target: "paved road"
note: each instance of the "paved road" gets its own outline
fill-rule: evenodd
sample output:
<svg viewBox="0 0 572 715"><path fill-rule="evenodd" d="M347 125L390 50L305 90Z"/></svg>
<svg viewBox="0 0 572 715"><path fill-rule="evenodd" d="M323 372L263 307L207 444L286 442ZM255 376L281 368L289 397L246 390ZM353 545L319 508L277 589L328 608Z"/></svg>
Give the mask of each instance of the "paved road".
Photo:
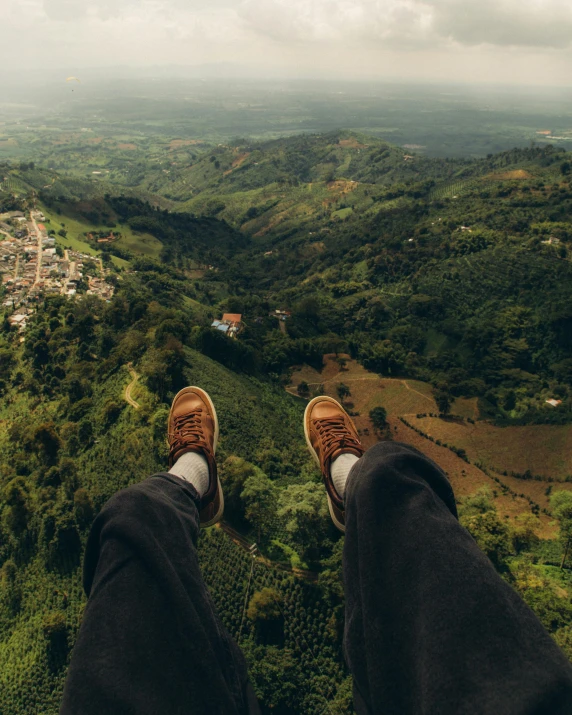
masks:
<svg viewBox="0 0 572 715"><path fill-rule="evenodd" d="M132 363L128 363L127 367L133 379L126 387L124 395L125 399L130 405L136 409L140 409L140 404L135 401L132 397L132 391L140 377L132 367Z"/></svg>

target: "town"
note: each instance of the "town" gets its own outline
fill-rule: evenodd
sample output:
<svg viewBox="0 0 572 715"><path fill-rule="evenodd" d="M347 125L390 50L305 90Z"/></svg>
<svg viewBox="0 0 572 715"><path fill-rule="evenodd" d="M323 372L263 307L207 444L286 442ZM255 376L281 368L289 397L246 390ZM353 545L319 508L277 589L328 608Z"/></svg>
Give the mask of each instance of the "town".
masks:
<svg viewBox="0 0 572 715"><path fill-rule="evenodd" d="M0 214L0 273L3 289L2 308L14 311L7 320L23 334L28 319L40 299L47 295L64 295L71 299L78 294L95 295L108 302L113 295L113 286L106 281L106 272L101 259L72 250L57 247L55 236L49 235L45 225L46 220L41 211L33 210L27 215L20 211L12 211Z"/></svg>

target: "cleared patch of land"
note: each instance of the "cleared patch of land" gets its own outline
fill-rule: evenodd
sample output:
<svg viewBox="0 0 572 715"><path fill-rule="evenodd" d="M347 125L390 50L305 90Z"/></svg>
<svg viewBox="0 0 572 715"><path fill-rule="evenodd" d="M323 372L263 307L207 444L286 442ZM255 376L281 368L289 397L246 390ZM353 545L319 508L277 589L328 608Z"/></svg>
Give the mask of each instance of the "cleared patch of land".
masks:
<svg viewBox="0 0 572 715"><path fill-rule="evenodd" d="M470 418L475 420L479 418L478 398L457 398L454 402L451 408L451 413L454 415L465 418Z"/></svg>
<svg viewBox="0 0 572 715"><path fill-rule="evenodd" d="M291 394L298 394L297 388L302 381L307 383L311 394L326 394L339 400L338 387L342 383L349 388L350 394L344 401L345 407L352 415L364 446L368 449L381 439L391 438L414 446L436 462L447 473L458 499L486 486L492 493L499 512L503 518L512 519L523 513L531 513L535 503L542 509L549 509L550 492L561 489L572 490L572 482L548 482L547 478L558 480L572 472L572 426L558 426L538 425L503 428L479 420L477 400L460 398L453 403L451 418L425 417L417 418L418 414L438 413L430 384L414 380L382 377L370 372L347 355L325 355L323 369L318 371L306 365L293 369L291 384L286 388ZM370 410L377 406L385 407L388 417L388 430L378 434L369 417ZM541 512L538 533L544 538L553 538L556 532L555 522L550 516ZM504 475L504 471L524 474L528 469L542 480L526 480ZM448 447L464 449L471 463L467 463ZM424 434L419 433L401 421L400 416ZM441 446L423 435L441 441ZM475 463L484 465L481 470ZM466 419L476 420L473 424Z"/></svg>
<svg viewBox="0 0 572 715"><path fill-rule="evenodd" d="M362 144L355 138L350 138L348 139L343 139L339 141L339 146L343 148L354 149L362 149L366 148L366 144Z"/></svg>
<svg viewBox="0 0 572 715"><path fill-rule="evenodd" d="M518 495L523 494L531 497L542 508L546 508L548 500L544 493L546 483L537 483L542 491L543 498L534 499L533 495L522 489L520 480L514 480L518 484L506 483L513 493L503 494L502 488L494 479L472 464L468 464L450 450L434 443L420 435L396 418L389 418L393 440L410 444L434 461L445 471L450 481L457 499L473 494L480 489L487 488L493 495L496 508L502 518L513 519L524 513L532 513L531 505L527 498ZM539 513L540 526L536 531L541 538L554 538L557 530L552 518L544 513ZM503 477L502 482L511 482Z"/></svg>
<svg viewBox="0 0 572 715"><path fill-rule="evenodd" d="M559 426L545 425L498 427L487 422L471 423L427 417L418 419L414 417L407 419L415 426L434 438L465 450L470 459L500 472L505 471L523 474L528 471L535 475L561 480L572 473L572 426L568 425Z"/></svg>
<svg viewBox="0 0 572 715"><path fill-rule="evenodd" d="M202 143L198 140L191 140L175 139L170 141L170 151L183 147L196 145Z"/></svg>
<svg viewBox="0 0 572 715"><path fill-rule="evenodd" d="M514 170L505 172L490 174L484 177L484 180L493 180L497 181L510 180L522 180L531 178L531 174L523 169Z"/></svg>
<svg viewBox="0 0 572 715"><path fill-rule="evenodd" d="M98 255L98 244L88 242L85 234L107 229L104 225L97 225L90 223L79 213L68 210L63 205L61 214L45 206L41 207L47 219L46 228L58 231L63 228L66 233L65 237L57 235L57 241L62 247L75 250L92 255ZM118 223L113 230L122 236L117 240L116 245L126 249L137 255L146 255L154 258L158 257L162 249L162 243L150 234L134 232L128 225Z"/></svg>

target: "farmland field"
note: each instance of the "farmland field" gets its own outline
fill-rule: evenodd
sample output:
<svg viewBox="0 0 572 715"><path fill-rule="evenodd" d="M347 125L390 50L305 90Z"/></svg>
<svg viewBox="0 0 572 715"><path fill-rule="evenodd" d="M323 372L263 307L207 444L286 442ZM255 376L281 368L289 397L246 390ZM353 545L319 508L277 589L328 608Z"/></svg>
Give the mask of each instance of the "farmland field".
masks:
<svg viewBox="0 0 572 715"><path fill-rule="evenodd" d="M430 436L458 447L465 449L470 459L496 470L514 472L522 474L528 471L535 475L561 480L572 473L572 426L539 425L498 427L483 421L472 424L466 422L427 417L419 419L410 419L411 423Z"/></svg>
<svg viewBox="0 0 572 715"><path fill-rule="evenodd" d="M446 471L458 499L485 487L494 492L494 499L500 514L510 519L531 510L531 500L543 509L549 508L549 496L552 489L572 489L572 483L552 484L547 478L557 481L572 473L572 426L540 425L500 428L481 420L472 425L466 418L478 418L477 399L457 399L452 406L452 417L448 419L433 417L417 418L417 414L438 413L431 386L426 383L414 380L384 378L370 372L348 357L344 369L340 369L335 355L326 355L321 373L305 365L293 371L288 391L297 395L297 388L301 381L307 382L311 392L318 390L339 400L337 388L342 383L350 389L350 395L343 402L352 415L364 446L369 447L388 436L416 447L439 464ZM370 410L380 405L387 410L389 433L377 434L369 417ZM544 513L540 515L542 524L541 534L548 539L554 535L554 521ZM542 480L524 480L510 476L510 471L523 474L529 469ZM450 446L466 450L470 465L450 450ZM429 436L432 440L413 430L409 424ZM504 494L498 482L509 488ZM480 469L476 464L482 464L487 472ZM403 416L408 424L401 422Z"/></svg>

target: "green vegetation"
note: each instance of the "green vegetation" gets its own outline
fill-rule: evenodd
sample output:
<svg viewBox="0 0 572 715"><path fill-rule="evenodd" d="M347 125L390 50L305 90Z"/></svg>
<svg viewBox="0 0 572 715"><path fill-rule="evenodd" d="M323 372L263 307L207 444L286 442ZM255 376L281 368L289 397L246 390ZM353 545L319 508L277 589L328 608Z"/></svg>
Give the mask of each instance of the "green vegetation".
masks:
<svg viewBox="0 0 572 715"><path fill-rule="evenodd" d="M199 547L205 578L224 622L244 648L264 711L289 713L352 712L351 683L342 658L343 606L341 559L343 540L330 521L321 479L306 449L301 423L305 399L328 390L379 436L388 437L410 405L407 422L461 459L468 470L484 434L488 444L484 468L503 467L507 478L535 481L534 473L500 464L504 454L524 453L533 427L555 454L538 479L551 506L538 518L515 507L510 519L500 515L495 494L479 493L460 498L461 519L502 575L521 593L572 658L569 558L571 494L557 490L572 423L572 270L569 251L572 234L572 188L568 154L551 146L509 150L483 159L435 159L409 154L377 137L340 131L268 141L240 139L217 146L145 135L62 138L64 150L39 152L46 162L4 164L0 212L42 207L59 244L101 256L117 292L108 304L88 295L70 302L57 295L40 300L22 340L5 319L0 324L0 440L0 707L2 714L55 713L84 603L79 572L82 552L93 516L113 492L164 467L166 418L172 397L184 384L201 384L213 397L221 422L219 460L227 507L225 519L244 541L256 542L261 556L255 560L219 529L206 530ZM236 341L209 327L224 312L241 313L244 327ZM97 178L64 171L83 145L93 147L86 162ZM124 400L129 364L138 372L137 411ZM539 539L549 517L558 520L559 538ZM121 237L100 245L87 235L110 230ZM290 395L284 388L297 365L302 376Z"/></svg>

